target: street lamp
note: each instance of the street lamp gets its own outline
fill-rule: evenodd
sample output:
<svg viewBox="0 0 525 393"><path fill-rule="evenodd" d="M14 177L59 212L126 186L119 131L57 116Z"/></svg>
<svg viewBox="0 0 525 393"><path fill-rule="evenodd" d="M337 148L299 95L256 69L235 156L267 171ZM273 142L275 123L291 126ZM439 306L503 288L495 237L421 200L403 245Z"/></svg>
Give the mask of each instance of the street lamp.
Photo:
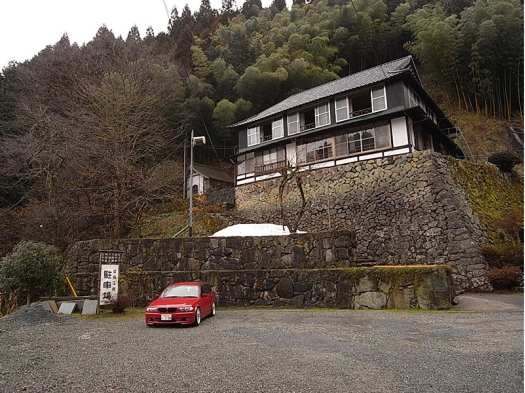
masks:
<svg viewBox="0 0 525 393"><path fill-rule="evenodd" d="M189 237L192 237L193 233L193 227L192 229L193 219L193 176L193 147L197 144L206 144L206 140L204 136L194 137L193 130L191 131L190 152L190 180L189 191L190 195L189 212Z"/></svg>

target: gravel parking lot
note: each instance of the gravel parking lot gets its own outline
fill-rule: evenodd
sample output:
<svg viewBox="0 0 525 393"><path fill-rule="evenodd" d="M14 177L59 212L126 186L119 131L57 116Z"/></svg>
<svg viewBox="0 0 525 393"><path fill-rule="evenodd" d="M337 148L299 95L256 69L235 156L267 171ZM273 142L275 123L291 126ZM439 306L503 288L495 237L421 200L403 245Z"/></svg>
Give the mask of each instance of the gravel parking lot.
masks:
<svg viewBox="0 0 525 393"><path fill-rule="evenodd" d="M0 320L0 392L263 392L523 392L523 311L483 312L411 312L332 310L290 310L218 309L217 317L205 319L198 328L174 327L148 328L142 318L80 320L71 316L56 316L35 308L29 308Z"/></svg>

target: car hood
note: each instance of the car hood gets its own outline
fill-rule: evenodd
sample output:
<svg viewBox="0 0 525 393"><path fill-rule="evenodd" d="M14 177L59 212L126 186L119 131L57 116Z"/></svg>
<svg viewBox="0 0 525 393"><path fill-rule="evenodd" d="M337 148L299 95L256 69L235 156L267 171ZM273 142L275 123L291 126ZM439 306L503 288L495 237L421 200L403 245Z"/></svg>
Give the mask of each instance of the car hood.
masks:
<svg viewBox="0 0 525 393"><path fill-rule="evenodd" d="M159 298L149 304L149 307L175 306L179 306L184 305L191 306L196 304L200 300L197 298Z"/></svg>

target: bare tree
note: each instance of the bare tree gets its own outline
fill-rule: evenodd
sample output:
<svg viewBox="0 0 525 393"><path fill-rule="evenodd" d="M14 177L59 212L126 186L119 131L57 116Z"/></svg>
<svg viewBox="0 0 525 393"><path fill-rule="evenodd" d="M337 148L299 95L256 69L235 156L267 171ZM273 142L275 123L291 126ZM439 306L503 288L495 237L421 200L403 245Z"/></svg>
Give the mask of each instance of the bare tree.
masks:
<svg viewBox="0 0 525 393"><path fill-rule="evenodd" d="M282 168L279 172L281 176L278 189L280 212L281 221L283 226L287 226L291 233L296 233L300 222L305 212L307 205L303 188L303 181L299 166L293 166L289 161L286 166ZM284 195L290 188L294 181L300 196L300 205L293 218L292 217L292 213L286 213L284 203Z"/></svg>
<svg viewBox="0 0 525 393"><path fill-rule="evenodd" d="M84 177L100 187L96 199L99 204L112 207L109 213L112 218L113 236L117 237L136 220L136 215L143 211L151 199L151 192L160 190L152 184L158 184L159 175L161 166L157 164L174 140L182 134L183 129L180 124L176 129L170 127L175 123L169 118L177 113L174 104L182 102L183 90L181 84L177 84L178 76L174 67L163 68L149 62L130 63L126 68L105 75L99 85L87 84L83 85L80 92L80 103L83 113L78 119L83 131L82 141L85 148L84 158L91 164L78 169ZM173 113L166 113L166 108L171 108Z"/></svg>
<svg viewBox="0 0 525 393"><path fill-rule="evenodd" d="M183 179L182 168L176 148L180 143L178 139L186 125L187 118L183 109L184 91L176 66L163 55L155 56L150 48L139 46L131 39L125 42L102 29L94 41L81 48L70 44L66 36L54 46L47 48L31 61L18 65L16 69L17 82L11 93L14 111L20 120L21 132L4 135L0 145L1 176L11 178L23 185L26 193L23 200L14 210L4 209L3 222L14 222L18 227L9 229L18 236L54 244L62 249L74 241L96 237L124 237L146 211L159 203L176 201L181 198ZM0 233L0 239L7 240L8 233Z"/></svg>

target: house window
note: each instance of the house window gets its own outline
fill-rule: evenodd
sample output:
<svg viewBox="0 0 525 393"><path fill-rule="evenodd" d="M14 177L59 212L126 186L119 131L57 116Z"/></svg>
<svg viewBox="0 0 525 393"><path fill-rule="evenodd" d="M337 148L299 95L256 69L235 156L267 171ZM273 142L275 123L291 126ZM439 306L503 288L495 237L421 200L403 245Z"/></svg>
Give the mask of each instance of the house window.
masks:
<svg viewBox="0 0 525 393"><path fill-rule="evenodd" d="M347 156L349 153L348 146L348 135L346 134L342 134L344 135L339 135L334 137L335 151L335 155L338 157Z"/></svg>
<svg viewBox="0 0 525 393"><path fill-rule="evenodd" d="M328 103L324 103L326 104L322 104L315 107L315 127L318 127L330 124L330 118L329 107Z"/></svg>
<svg viewBox="0 0 525 393"><path fill-rule="evenodd" d="M390 129L388 125L382 125L384 126L376 127L374 128L375 146L376 149L390 148L391 146L391 142Z"/></svg>
<svg viewBox="0 0 525 393"><path fill-rule="evenodd" d="M432 110L427 107L426 108L426 112L429 118L436 124L437 124L437 119L435 114Z"/></svg>
<svg viewBox="0 0 525 393"><path fill-rule="evenodd" d="M266 122L268 123L260 124L259 128L260 130L260 138L261 136L260 142L263 142L272 140L272 123L270 122Z"/></svg>
<svg viewBox="0 0 525 393"><path fill-rule="evenodd" d="M300 130L299 119L299 115L296 111L296 113L290 114L287 116L288 126L288 135L292 135L298 133Z"/></svg>
<svg viewBox="0 0 525 393"><path fill-rule="evenodd" d="M311 108L301 113L300 114L300 120L299 118L300 126L300 131L304 131L312 129L316 127L316 115L315 115L317 108Z"/></svg>
<svg viewBox="0 0 525 393"><path fill-rule="evenodd" d="M409 89L409 105L410 107L421 106L422 101L416 93L414 93L412 89Z"/></svg>
<svg viewBox="0 0 525 393"><path fill-rule="evenodd" d="M284 137L284 130L283 119L281 118L272 122L272 139L275 139Z"/></svg>
<svg viewBox="0 0 525 393"><path fill-rule="evenodd" d="M432 139L431 135L424 131L424 130L421 126L421 124L413 124L413 127L415 135L415 145L416 149L420 151L425 150L433 150L433 146Z"/></svg>
<svg viewBox="0 0 525 393"><path fill-rule="evenodd" d="M248 146L252 146L260 143L260 130L258 126L255 127L249 128L248 129Z"/></svg>
<svg viewBox="0 0 525 393"><path fill-rule="evenodd" d="M347 97L343 97L335 100L335 106L336 122L337 122L348 119L350 115L349 101Z"/></svg>
<svg viewBox="0 0 525 393"><path fill-rule="evenodd" d="M370 90L365 90L367 91L362 91L355 94L350 97L350 117L356 117L368 114L372 112L371 94Z"/></svg>
<svg viewBox="0 0 525 393"><path fill-rule="evenodd" d="M373 89L372 92L372 112L374 112L386 109L386 100L385 89L383 85L382 87Z"/></svg>
<svg viewBox="0 0 525 393"><path fill-rule="evenodd" d="M250 173L254 171L254 152L239 156L237 159L237 175L244 175L248 173Z"/></svg>
<svg viewBox="0 0 525 393"><path fill-rule="evenodd" d="M332 138L326 138L321 140L315 141L305 144L301 146L298 152L298 159L299 164L304 163L310 163L325 160L329 158L333 157L333 153Z"/></svg>
<svg viewBox="0 0 525 393"><path fill-rule="evenodd" d="M335 153L337 157L341 157L376 150L388 148L391 146L390 129L388 125L381 126L359 131L336 136L334 137Z"/></svg>
<svg viewBox="0 0 525 393"><path fill-rule="evenodd" d="M256 160L255 171L256 174L259 175L267 173L274 173L286 165L285 153L285 149L281 147L279 148L269 149L257 154Z"/></svg>

